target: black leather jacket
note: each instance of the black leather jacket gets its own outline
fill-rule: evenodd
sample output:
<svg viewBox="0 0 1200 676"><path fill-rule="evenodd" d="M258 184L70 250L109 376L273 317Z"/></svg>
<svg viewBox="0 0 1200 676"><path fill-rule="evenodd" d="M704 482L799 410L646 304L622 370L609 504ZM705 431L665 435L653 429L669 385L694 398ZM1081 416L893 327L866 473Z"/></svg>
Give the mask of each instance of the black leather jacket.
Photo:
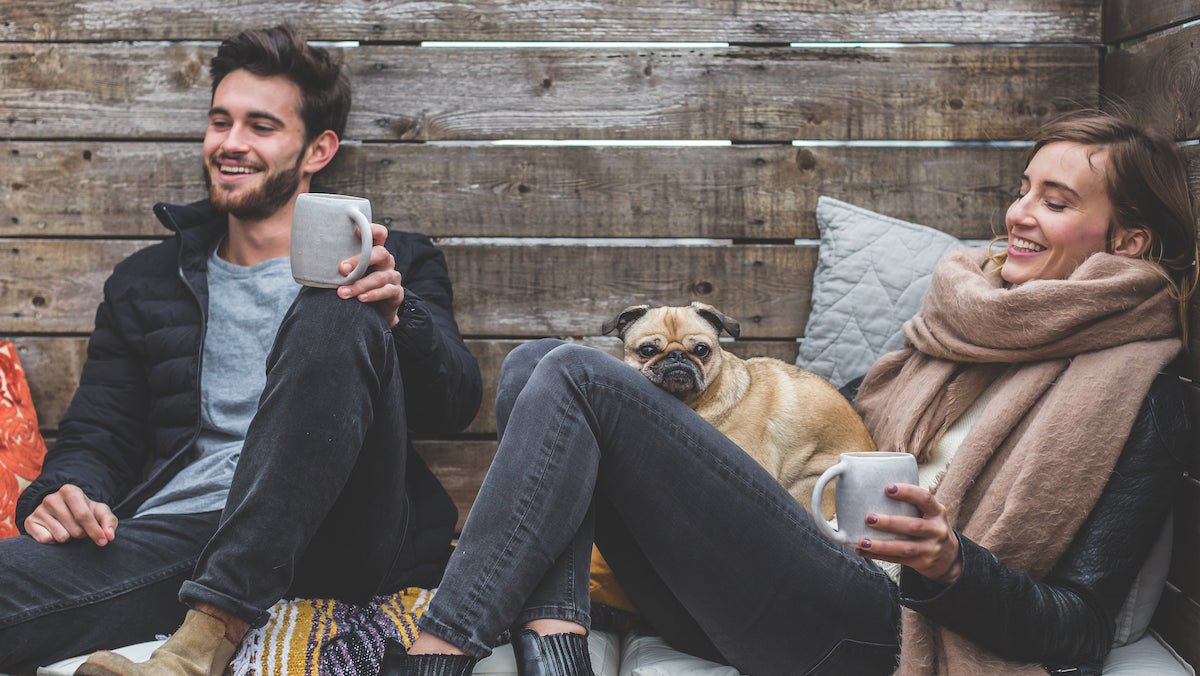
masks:
<svg viewBox="0 0 1200 676"><path fill-rule="evenodd" d="M1185 404L1183 385L1176 376L1163 374L1156 379L1143 404L1116 467L1097 504L1056 566L1043 580L1011 568L981 546L960 535L962 575L953 585L941 586L904 567L899 592L902 604L1007 659L1046 664L1049 672L1097 673L1113 642L1116 617L1171 508L1182 475L1192 430Z"/></svg>

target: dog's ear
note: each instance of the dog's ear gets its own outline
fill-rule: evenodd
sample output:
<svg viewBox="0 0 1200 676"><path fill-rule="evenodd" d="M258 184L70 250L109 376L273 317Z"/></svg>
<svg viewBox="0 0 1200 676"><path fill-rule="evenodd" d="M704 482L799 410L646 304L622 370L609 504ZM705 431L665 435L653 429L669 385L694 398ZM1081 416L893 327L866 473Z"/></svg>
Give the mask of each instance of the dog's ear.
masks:
<svg viewBox="0 0 1200 676"><path fill-rule="evenodd" d="M718 334L723 330L734 338L740 337L740 325L737 320L725 315L712 306L697 301L693 301L690 306L703 318L713 325Z"/></svg>
<svg viewBox="0 0 1200 676"><path fill-rule="evenodd" d="M649 310L650 306L645 304L626 307L613 319L602 324L602 335L607 335L615 330L619 338L623 339L625 332L629 325L636 321L646 314Z"/></svg>

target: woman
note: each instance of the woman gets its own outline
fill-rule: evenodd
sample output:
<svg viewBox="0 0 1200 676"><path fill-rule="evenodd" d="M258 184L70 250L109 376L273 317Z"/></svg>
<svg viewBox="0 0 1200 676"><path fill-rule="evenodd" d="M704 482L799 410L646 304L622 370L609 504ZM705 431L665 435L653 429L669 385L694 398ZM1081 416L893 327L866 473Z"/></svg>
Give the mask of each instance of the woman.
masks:
<svg viewBox="0 0 1200 676"><path fill-rule="evenodd" d="M1102 662L1112 642L1114 618L1168 511L1189 429L1176 379L1158 374L1180 353L1187 303L1196 285L1196 240L1183 165L1172 143L1107 115L1087 113L1052 123L1039 135L1006 222L1008 250L996 256L983 250L951 252L940 262L921 313L906 324L906 348L881 358L864 380L856 403L880 448L913 452L938 477L925 486L891 485L886 493L921 509L921 519L868 515L869 526L913 540L861 541L852 553L821 537L810 515L745 454L686 407L626 366L592 349L546 341L519 348L505 363L498 400L499 450L436 597L420 622L421 634L407 655L397 648L384 664L387 674L466 674L505 629L512 626L521 674L591 674L586 652L588 547L594 539L638 608L672 646L756 674L832 673L905 673L1035 673ZM880 564L902 564L894 581Z"/></svg>

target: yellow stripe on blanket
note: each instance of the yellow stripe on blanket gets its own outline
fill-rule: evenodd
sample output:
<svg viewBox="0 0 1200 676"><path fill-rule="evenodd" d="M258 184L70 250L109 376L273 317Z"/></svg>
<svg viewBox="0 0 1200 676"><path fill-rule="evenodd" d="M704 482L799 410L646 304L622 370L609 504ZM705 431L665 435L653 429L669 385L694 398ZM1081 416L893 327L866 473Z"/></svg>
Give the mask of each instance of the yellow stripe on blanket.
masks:
<svg viewBox="0 0 1200 676"><path fill-rule="evenodd" d="M355 605L331 599L297 599L280 601L270 611L270 618L265 625L250 632L242 643L230 667L233 676L338 676L378 672L386 640L393 637L407 647L416 639L418 619L437 590L407 588L393 595L377 597L367 604Z"/></svg>

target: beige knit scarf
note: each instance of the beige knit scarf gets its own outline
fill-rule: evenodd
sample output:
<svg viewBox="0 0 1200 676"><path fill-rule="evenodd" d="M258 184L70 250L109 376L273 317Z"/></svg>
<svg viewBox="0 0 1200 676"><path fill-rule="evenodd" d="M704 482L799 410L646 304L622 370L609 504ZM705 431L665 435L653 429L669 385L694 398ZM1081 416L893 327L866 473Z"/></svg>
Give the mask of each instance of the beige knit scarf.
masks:
<svg viewBox="0 0 1200 676"><path fill-rule="evenodd" d="M934 492L954 527L1011 566L1041 578L1052 569L1099 498L1154 378L1181 350L1176 314L1164 280L1148 262L1103 254L1092 255L1068 280L1038 280L1007 289L983 250L961 250L948 253L937 266L921 312L904 325L905 348L882 357L865 377L856 403L880 449L911 452L921 460L985 387L995 382L996 394L964 440ZM903 676L944 675L1045 674L1039 666L1009 662L909 609L903 609L900 671Z"/></svg>

